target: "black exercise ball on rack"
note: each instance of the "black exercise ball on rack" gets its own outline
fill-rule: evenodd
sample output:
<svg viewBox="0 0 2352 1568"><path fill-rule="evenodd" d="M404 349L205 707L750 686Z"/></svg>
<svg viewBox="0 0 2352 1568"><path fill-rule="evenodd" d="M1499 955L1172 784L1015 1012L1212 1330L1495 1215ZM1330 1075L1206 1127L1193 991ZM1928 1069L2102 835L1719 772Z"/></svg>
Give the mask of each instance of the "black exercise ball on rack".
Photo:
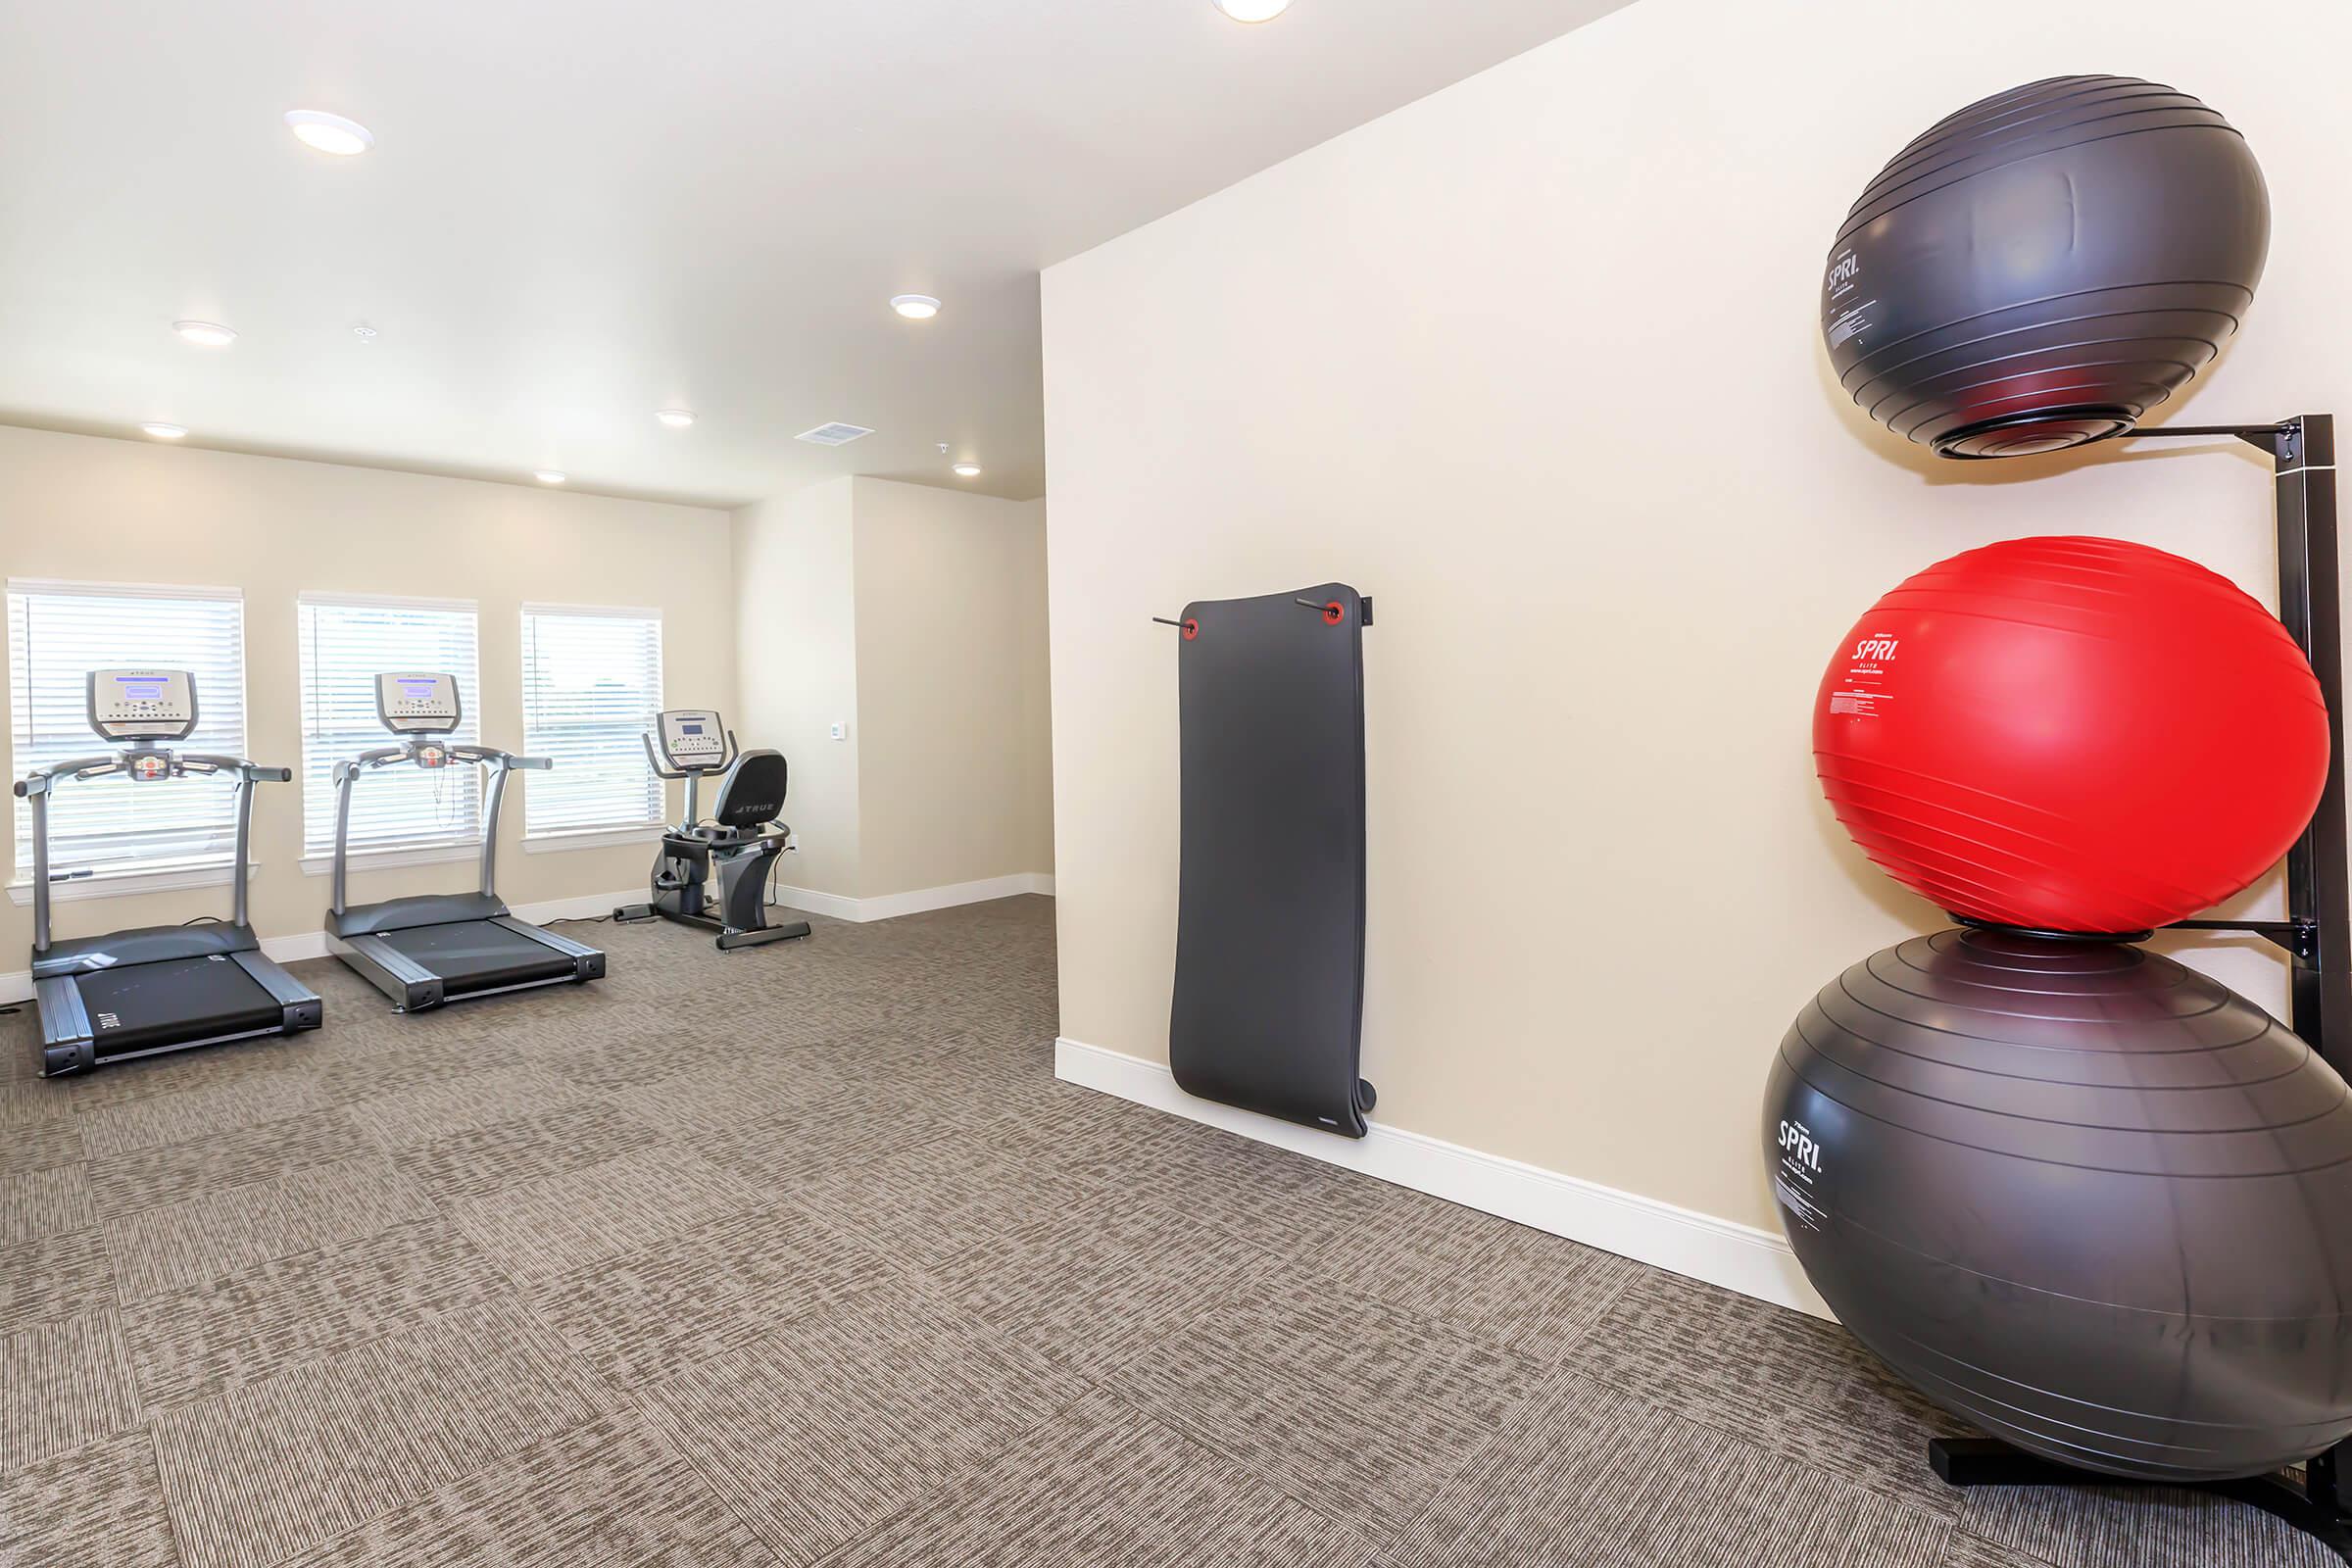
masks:
<svg viewBox="0 0 2352 1568"><path fill-rule="evenodd" d="M2057 450L2122 433L2192 378L2236 328L2262 273L2269 238L2269 201L2261 172L2242 136L2208 106L2173 88L2121 75L2053 77L1987 98L1944 119L1903 149L1855 203L1828 257L1822 327L1839 382L1874 419L1951 458L1998 458Z"/></svg>
<svg viewBox="0 0 2352 1568"><path fill-rule="evenodd" d="M1786 1231L1810 1279L1849 1331L1930 1399L2014 1446L2070 1465L2138 1479L2194 1482L2265 1474L2316 1454L2352 1433L2352 1115L2345 1082L2299 1038L2230 990L2170 959L2122 943L1957 930L1908 941L1851 967L1806 1007L1783 1043L1766 1098L1763 1138Z"/></svg>

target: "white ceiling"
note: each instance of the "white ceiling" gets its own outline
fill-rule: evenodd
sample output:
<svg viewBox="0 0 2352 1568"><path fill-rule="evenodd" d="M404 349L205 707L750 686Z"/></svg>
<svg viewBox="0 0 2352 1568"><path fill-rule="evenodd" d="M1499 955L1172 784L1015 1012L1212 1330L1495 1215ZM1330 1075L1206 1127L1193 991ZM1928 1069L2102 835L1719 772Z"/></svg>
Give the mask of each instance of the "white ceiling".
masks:
<svg viewBox="0 0 2352 1568"><path fill-rule="evenodd" d="M954 485L946 465L968 457L987 470L971 488L1021 499L1045 491L1036 273L1049 266L1622 5L1625 0L1300 0L1276 23L1245 27L1199 0L314 0L0 1L0 421L119 435L150 418L190 426L190 444L523 481L542 466L568 471L574 488L729 506L849 471ZM298 106L345 114L372 129L376 148L355 160L326 157L294 141L280 116ZM170 332L178 318L222 320L241 334L228 350L199 350ZM790 438L833 418L876 427L877 434L831 452ZM941 296L945 313L918 326L886 309L902 291ZM664 430L652 414L674 403L701 416L689 431Z"/></svg>

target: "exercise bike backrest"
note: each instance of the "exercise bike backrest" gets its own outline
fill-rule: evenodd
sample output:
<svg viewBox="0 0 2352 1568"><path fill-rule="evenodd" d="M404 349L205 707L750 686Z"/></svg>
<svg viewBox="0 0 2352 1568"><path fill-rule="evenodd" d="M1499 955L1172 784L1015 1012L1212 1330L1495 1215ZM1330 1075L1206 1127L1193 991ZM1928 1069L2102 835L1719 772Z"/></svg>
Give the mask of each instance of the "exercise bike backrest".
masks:
<svg viewBox="0 0 2352 1568"><path fill-rule="evenodd" d="M762 749L739 754L718 785L711 815L719 828L746 832L774 822L780 815L788 785L788 765L782 753Z"/></svg>

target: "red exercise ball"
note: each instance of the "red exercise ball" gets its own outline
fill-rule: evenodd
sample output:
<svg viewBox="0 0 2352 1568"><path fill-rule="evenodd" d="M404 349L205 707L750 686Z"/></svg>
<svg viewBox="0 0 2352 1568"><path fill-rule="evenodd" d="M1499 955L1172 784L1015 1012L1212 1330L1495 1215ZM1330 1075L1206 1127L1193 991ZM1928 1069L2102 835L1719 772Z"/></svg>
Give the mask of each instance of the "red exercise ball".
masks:
<svg viewBox="0 0 2352 1568"><path fill-rule="evenodd" d="M1813 722L1817 771L1834 811L1874 863L1956 915L2027 928L2110 933L2166 925L2230 898L2278 862L2314 814L2328 772L2329 734L2324 700L2308 662L2278 618L2231 583L2192 562L2144 546L2105 538L2051 537L2012 540L1959 555L1916 574L1883 598L1850 633L1819 686Z"/></svg>

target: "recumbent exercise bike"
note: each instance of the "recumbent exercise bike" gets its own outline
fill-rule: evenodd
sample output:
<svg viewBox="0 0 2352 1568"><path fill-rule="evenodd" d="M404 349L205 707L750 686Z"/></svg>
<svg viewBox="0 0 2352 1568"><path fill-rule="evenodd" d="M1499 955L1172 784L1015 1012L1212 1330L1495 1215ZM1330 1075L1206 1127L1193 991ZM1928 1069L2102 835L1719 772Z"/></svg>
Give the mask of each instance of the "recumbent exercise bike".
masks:
<svg viewBox="0 0 2352 1568"><path fill-rule="evenodd" d="M786 758L774 750L740 751L715 710L664 710L658 715L656 732L643 737L648 760L658 778L686 781L685 821L664 831L653 872L651 902L615 908L615 921L634 921L658 916L717 930L716 946L723 951L810 936L807 920L771 925L766 920L766 886L775 858L789 848L791 829L778 820L789 781ZM699 815L699 786L704 776L721 773L710 820ZM717 900L710 899L712 868L717 874Z"/></svg>

